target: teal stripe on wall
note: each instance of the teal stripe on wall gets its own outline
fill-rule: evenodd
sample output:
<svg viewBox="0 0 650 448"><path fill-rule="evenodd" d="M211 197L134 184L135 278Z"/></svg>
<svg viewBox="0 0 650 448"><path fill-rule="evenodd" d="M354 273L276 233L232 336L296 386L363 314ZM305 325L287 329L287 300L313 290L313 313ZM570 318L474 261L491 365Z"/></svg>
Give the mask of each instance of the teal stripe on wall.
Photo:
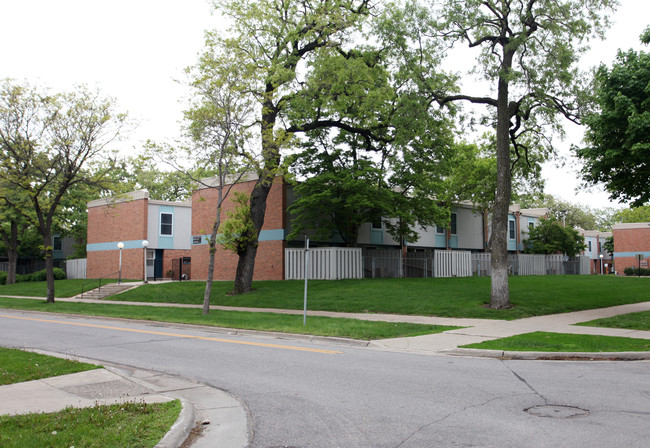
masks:
<svg viewBox="0 0 650 448"><path fill-rule="evenodd" d="M265 230L261 231L259 237L258 241L281 241L285 239L285 229L275 229L271 230ZM204 235L196 235L192 237L192 245L203 244L208 244L208 236ZM193 242L198 239L200 239L200 243Z"/></svg>
<svg viewBox="0 0 650 448"><path fill-rule="evenodd" d="M100 243L87 244L87 251L98 251L115 250L119 250L117 246L118 242L114 242ZM142 240L133 240L129 241L122 241L124 244L124 249L142 249Z"/></svg>
<svg viewBox="0 0 650 448"><path fill-rule="evenodd" d="M614 258L625 257L634 257L638 254L642 254L644 258L646 258L650 257L650 251L640 251L638 252L615 252L614 254Z"/></svg>

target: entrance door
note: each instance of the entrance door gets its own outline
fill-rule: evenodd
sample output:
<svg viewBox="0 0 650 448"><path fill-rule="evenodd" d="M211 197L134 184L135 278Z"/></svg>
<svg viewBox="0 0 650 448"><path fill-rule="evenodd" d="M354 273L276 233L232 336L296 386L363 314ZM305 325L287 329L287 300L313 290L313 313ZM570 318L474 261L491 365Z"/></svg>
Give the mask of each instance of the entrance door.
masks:
<svg viewBox="0 0 650 448"><path fill-rule="evenodd" d="M154 278L156 279L163 278L163 260L164 250L162 249L156 249L155 251L154 270Z"/></svg>

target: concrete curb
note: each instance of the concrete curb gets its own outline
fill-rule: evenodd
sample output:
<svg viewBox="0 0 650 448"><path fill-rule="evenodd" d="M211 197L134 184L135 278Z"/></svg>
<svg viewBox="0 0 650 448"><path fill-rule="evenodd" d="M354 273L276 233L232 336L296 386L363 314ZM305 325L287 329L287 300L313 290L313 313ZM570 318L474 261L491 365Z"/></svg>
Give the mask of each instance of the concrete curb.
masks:
<svg viewBox="0 0 650 448"><path fill-rule="evenodd" d="M167 433L159 443L155 445L155 448L179 448L189 436L192 429L195 423L195 415L194 408L191 402L183 398L181 400L182 408L178 418Z"/></svg>
<svg viewBox="0 0 650 448"><path fill-rule="evenodd" d="M503 359L524 360L553 360L582 361L629 361L650 360L650 352L535 352L513 351L489 350L471 349L457 348L442 351L439 353L455 356L477 357Z"/></svg>

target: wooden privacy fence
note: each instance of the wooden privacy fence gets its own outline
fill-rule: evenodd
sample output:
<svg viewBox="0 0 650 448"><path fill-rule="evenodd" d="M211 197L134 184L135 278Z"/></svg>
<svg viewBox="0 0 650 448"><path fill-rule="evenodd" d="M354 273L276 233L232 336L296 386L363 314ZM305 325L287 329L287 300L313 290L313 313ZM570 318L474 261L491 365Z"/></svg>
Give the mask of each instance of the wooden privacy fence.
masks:
<svg viewBox="0 0 650 448"><path fill-rule="evenodd" d="M364 265L365 277L370 278L403 277L460 277L472 275L472 264L471 251L454 251L440 250L421 252L408 252L403 258L399 250L373 250L365 252L364 259Z"/></svg>
<svg viewBox="0 0 650 448"><path fill-rule="evenodd" d="M309 279L328 279L363 278L363 260L361 248L351 248L332 247L328 248L317 248L309 249ZM285 249L285 279L304 279L305 265L305 249Z"/></svg>
<svg viewBox="0 0 650 448"><path fill-rule="evenodd" d="M74 259L66 260L65 266L66 274L67 279L86 279L86 275L87 259L86 258L82 259Z"/></svg>

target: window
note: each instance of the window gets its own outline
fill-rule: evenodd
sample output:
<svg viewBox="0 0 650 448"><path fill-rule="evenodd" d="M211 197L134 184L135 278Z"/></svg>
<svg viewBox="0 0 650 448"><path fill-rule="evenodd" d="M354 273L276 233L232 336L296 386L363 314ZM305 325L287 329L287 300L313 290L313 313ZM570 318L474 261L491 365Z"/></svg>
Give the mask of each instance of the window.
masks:
<svg viewBox="0 0 650 448"><path fill-rule="evenodd" d="M382 221L381 219L377 219L377 220L372 221L371 225L372 229L377 230L381 230L382 228Z"/></svg>
<svg viewBox="0 0 650 448"><path fill-rule="evenodd" d="M602 253L602 242L599 241L598 244L598 252L601 253Z"/></svg>
<svg viewBox="0 0 650 448"><path fill-rule="evenodd" d="M438 234L443 234L444 232L444 228L440 226L436 225L436 230L434 231Z"/></svg>
<svg viewBox="0 0 650 448"><path fill-rule="evenodd" d="M160 235L169 236L173 235L173 215L170 213L160 213Z"/></svg>
<svg viewBox="0 0 650 448"><path fill-rule="evenodd" d="M509 220L508 226L509 228L509 239L514 240L515 238L515 221L513 220Z"/></svg>
<svg viewBox="0 0 650 448"><path fill-rule="evenodd" d="M528 223L529 230L530 229L534 229L535 225L535 223L531 221L531 222Z"/></svg>
<svg viewBox="0 0 650 448"><path fill-rule="evenodd" d="M591 252L592 250L592 243L590 239L588 242L588 251Z"/></svg>
<svg viewBox="0 0 650 448"><path fill-rule="evenodd" d="M53 249L54 251L58 251L62 250L62 241L60 236L53 236L52 239Z"/></svg>
<svg viewBox="0 0 650 448"><path fill-rule="evenodd" d="M457 217L456 213L451 213L450 228L450 232L452 235L456 235L457 233Z"/></svg>

